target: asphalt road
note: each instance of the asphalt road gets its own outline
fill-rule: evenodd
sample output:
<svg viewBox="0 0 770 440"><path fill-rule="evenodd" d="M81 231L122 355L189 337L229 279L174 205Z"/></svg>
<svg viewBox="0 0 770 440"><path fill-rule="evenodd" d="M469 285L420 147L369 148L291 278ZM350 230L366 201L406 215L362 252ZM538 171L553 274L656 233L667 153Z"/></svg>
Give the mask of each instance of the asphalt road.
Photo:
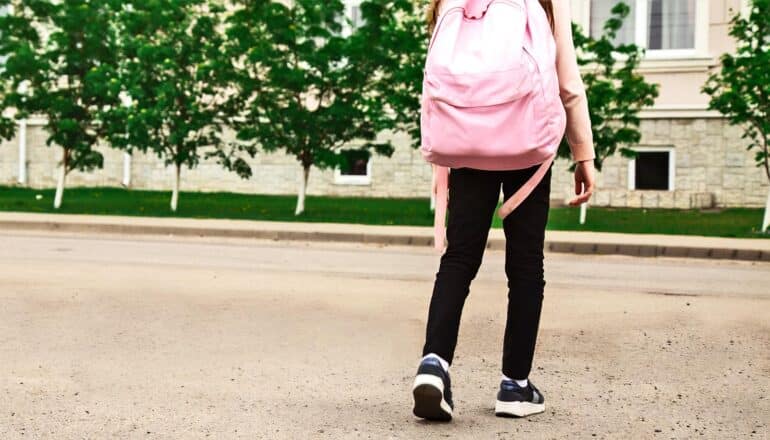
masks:
<svg viewBox="0 0 770 440"><path fill-rule="evenodd" d="M418 422L411 414L410 386L420 353L428 302L438 258L430 249L352 245L285 243L242 240L0 233L0 438L263 438L268 439L411 438L770 438L770 264L697 260L547 254L546 296L532 380L545 393L547 412L524 420L498 419L492 413L498 380L506 295L502 252L488 252L467 304L452 376L457 407L455 421L447 425Z"/></svg>

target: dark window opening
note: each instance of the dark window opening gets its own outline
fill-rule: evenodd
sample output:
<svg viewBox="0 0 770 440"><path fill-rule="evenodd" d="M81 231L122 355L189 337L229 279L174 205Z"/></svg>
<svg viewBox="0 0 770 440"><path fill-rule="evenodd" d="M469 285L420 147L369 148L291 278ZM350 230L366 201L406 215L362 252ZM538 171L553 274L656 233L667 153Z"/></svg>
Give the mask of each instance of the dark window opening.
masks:
<svg viewBox="0 0 770 440"><path fill-rule="evenodd" d="M635 189L640 190L669 190L670 186L669 177L670 156L669 152L664 151L662 152L638 152L635 162Z"/></svg>
<svg viewBox="0 0 770 440"><path fill-rule="evenodd" d="M340 167L340 171L341 175L360 176L366 176L368 173L368 164L370 156L369 151L363 150L342 150L343 161Z"/></svg>

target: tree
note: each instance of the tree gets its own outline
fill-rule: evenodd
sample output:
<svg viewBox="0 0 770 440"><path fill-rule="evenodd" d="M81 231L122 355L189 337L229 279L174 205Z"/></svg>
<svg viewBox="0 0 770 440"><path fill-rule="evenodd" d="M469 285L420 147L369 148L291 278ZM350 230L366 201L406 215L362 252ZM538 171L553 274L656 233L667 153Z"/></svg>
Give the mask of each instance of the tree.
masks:
<svg viewBox="0 0 770 440"><path fill-rule="evenodd" d="M407 132L411 135L413 148L419 148L421 142L420 125L420 107L423 73L430 35L427 30L424 12L428 2L424 0L369 0L361 5L367 19L355 35L362 44L366 44L369 48L365 62L369 64L369 68L378 72L374 75L371 88L376 91L375 96L383 101L379 105L388 112L380 122L385 128Z"/></svg>
<svg viewBox="0 0 770 440"><path fill-rule="evenodd" d="M16 87L13 82L6 74L6 65L7 55L16 51L19 44L18 35L30 29L26 21L20 21L15 15L10 15L11 9L11 0L0 0L0 140L11 140L15 134L15 123L13 118L6 115L6 112L14 108L10 101Z"/></svg>
<svg viewBox="0 0 770 440"><path fill-rule="evenodd" d="M628 147L639 142L641 138L639 112L645 107L653 105L658 95L658 85L648 83L643 76L636 71L645 53L643 49L634 44L616 43L617 33L630 12L629 6L621 1L612 10L612 17L603 25L603 33L598 39L586 36L578 26L573 24L573 32L579 65L588 67L581 75L586 88L596 154L595 165L600 172L604 161L618 152L625 157L635 158L635 152ZM569 150L565 139L560 150L560 157L569 157Z"/></svg>
<svg viewBox="0 0 770 440"><path fill-rule="evenodd" d="M635 153L628 146L638 142L640 138L638 113L642 108L653 104L658 94L656 85L647 83L641 75L635 72L644 53L638 46L631 44L616 44L616 35L631 10L626 4L620 3L614 7L612 16L605 25L603 35L597 39L584 35L578 26L573 26L574 39L579 55L579 63L587 69L583 75L592 123L596 153L596 169L601 170L604 160L620 151L623 156L633 157ZM371 0L370 26L364 26L361 30L369 41L375 42L370 52L371 62L381 66L376 77L376 87L385 98L391 117L385 120L390 128L404 130L412 135L414 149L420 146L419 117L423 70L429 36L425 31L425 21L422 13L427 3L404 0ZM559 157L570 158L570 151L565 139L560 147Z"/></svg>
<svg viewBox="0 0 770 440"><path fill-rule="evenodd" d="M284 151L296 158L301 167L296 214L303 213L310 170L313 166L322 169L345 165L347 160L342 150L353 141L361 141L360 149L386 155L393 153L389 142L376 142L383 114L379 99L371 95L372 65L365 60L372 46L356 36L356 29L351 37L343 34L344 6L341 0L294 0L290 6L271 0L234 0L235 9L226 21L227 37L226 52L237 67L234 82L235 89L232 122L240 148L253 151L258 148L266 152ZM366 7L362 5L364 19L368 20Z"/></svg>
<svg viewBox="0 0 770 440"><path fill-rule="evenodd" d="M103 155L94 149L102 135L104 127L99 117L101 111L117 104L102 92L115 77L115 35L112 31L112 1L69 0L65 2L41 0L21 0L12 2L5 0L0 6L13 5L10 14L2 18L0 53L7 57L3 70L2 108L16 108L16 119L22 119L33 113L46 116L47 145L59 145L62 150L54 207L58 209L62 202L66 176L73 170L88 171L103 166ZM8 128L7 119L2 125L5 132Z"/></svg>
<svg viewBox="0 0 770 440"><path fill-rule="evenodd" d="M206 158L215 157L228 168L236 169L242 177L249 177L250 171L237 166L243 161L224 152L226 145L222 138L227 98L226 59L222 56L223 36L219 29L223 9L218 3L206 0L131 0L124 3L119 15L118 26L121 41L119 70L120 80L110 91L112 97L121 97L128 105L114 107L104 115L111 143L117 148L153 152L175 171L170 207L173 212L177 210L182 167L193 168Z"/></svg>
<svg viewBox="0 0 770 440"><path fill-rule="evenodd" d="M612 15L604 25L602 34L598 39L586 36L578 26L573 24L573 34L578 56L578 63L587 68L581 75L586 88L596 156L594 163L597 171L601 171L604 161L618 152L623 156L632 158L637 155L629 146L637 143L641 140L639 112L645 107L653 105L658 93L658 85L646 82L645 78L636 71L645 51L634 44L616 43L617 33L630 12L630 7L621 1L612 10ZM570 151L565 137L559 150L559 157L570 158ZM585 220L587 206L584 203L581 207L581 225Z"/></svg>
<svg viewBox="0 0 770 440"><path fill-rule="evenodd" d="M367 19L355 35L363 44L367 44L369 48L365 62L370 64L369 69L377 73L372 76L371 88L375 91L370 95L379 100L379 108L385 109L380 122L382 129L406 132L412 138L411 148L419 148L421 141L420 116L423 73L430 36L426 24L425 10L429 2L425 0L370 0L361 4ZM431 206L435 205L435 195L431 193Z"/></svg>
<svg viewBox="0 0 770 440"><path fill-rule="evenodd" d="M742 138L748 142L747 150L754 150L757 167L763 167L767 178L770 180L770 69L770 23L767 18L770 14L770 0L752 0L747 16L736 14L731 21L730 35L737 41L735 54L727 53L721 57L721 70L711 75L703 89L711 98L709 108L717 110L727 117L730 124L740 126L744 129ZM770 226L770 193L769 191L761 231L766 232Z"/></svg>

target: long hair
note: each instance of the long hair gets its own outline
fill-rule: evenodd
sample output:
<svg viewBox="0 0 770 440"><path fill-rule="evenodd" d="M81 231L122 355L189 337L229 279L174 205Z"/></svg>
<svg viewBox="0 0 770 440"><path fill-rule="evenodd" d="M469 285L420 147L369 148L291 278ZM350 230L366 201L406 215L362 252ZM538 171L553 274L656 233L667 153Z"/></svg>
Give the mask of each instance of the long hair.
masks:
<svg viewBox="0 0 770 440"><path fill-rule="evenodd" d="M440 4L442 0L430 0L427 10L427 20L429 33L432 33L436 25L438 14ZM554 24L553 5L551 0L539 0L540 3L545 11L552 29L553 31Z"/></svg>

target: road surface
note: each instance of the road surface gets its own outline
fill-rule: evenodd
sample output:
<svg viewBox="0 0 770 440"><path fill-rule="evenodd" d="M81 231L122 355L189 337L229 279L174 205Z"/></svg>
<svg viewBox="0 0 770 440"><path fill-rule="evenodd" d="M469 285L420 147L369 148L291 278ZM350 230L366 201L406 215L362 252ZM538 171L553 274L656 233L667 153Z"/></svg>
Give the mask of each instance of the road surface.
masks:
<svg viewBox="0 0 770 440"><path fill-rule="evenodd" d="M267 242L246 240L0 233L0 438L206 438L324 439L503 438L770 438L770 264L677 259L547 254L545 302L532 379L546 396L546 413L520 420L494 418L493 409L498 380L506 295L502 252L488 252L464 312L457 357L451 371L457 412L451 424L428 424L412 417L410 387L421 349L427 307L438 258L429 248Z"/></svg>

